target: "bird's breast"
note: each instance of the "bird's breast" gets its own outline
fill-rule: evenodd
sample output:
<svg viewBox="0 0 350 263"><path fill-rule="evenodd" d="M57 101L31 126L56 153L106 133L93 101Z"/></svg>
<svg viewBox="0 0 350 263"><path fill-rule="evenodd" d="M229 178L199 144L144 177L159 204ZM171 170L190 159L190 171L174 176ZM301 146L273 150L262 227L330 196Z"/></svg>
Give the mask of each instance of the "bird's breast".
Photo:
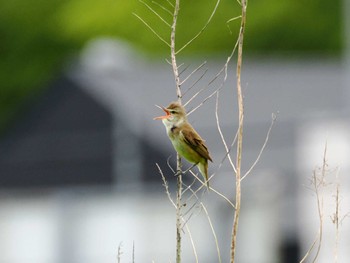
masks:
<svg viewBox="0 0 350 263"><path fill-rule="evenodd" d="M192 163L199 163L203 158L191 147L183 140L182 140L180 136L176 135L178 136L173 136L172 138L169 136L173 145L175 149L179 154L180 156L184 158L188 161Z"/></svg>

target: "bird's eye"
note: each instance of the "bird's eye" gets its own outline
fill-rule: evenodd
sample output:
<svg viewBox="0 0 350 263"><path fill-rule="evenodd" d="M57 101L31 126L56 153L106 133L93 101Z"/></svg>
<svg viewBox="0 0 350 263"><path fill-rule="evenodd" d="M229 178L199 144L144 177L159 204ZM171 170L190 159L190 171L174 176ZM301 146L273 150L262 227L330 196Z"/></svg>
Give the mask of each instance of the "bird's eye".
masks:
<svg viewBox="0 0 350 263"><path fill-rule="evenodd" d="M173 110L170 111L171 114L175 114L176 112Z"/></svg>

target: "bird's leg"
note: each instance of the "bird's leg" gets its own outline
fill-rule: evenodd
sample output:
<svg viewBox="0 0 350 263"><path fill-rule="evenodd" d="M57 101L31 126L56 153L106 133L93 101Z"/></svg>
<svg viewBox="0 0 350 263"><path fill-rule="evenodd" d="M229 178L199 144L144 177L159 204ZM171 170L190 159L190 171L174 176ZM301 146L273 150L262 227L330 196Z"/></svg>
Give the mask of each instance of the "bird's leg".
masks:
<svg viewBox="0 0 350 263"><path fill-rule="evenodd" d="M175 173L174 176L176 177L180 175L181 174L185 174L197 165L199 163L194 163L193 165L184 171L180 170Z"/></svg>

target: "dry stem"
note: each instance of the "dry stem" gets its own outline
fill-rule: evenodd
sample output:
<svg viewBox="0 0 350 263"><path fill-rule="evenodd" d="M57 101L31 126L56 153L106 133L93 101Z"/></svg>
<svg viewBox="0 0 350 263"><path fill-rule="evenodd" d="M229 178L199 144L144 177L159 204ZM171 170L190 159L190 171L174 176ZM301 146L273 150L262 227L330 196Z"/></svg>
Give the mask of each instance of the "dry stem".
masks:
<svg viewBox="0 0 350 263"><path fill-rule="evenodd" d="M299 263L303 263L308 258L315 247L316 243L317 244L317 248L316 253L312 261L314 263L317 259L321 248L323 233L323 216L324 218L323 211L323 197L320 192L321 188L325 186L325 180L327 164L327 144L326 142L323 157L323 164L321 170L320 175L318 175L316 170L314 170L312 178L312 183L316 196L317 205L317 209L319 220L319 229L314 241L313 242L308 250L304 256Z"/></svg>
<svg viewBox="0 0 350 263"><path fill-rule="evenodd" d="M181 230L182 228L181 215L182 201L181 203L182 195L182 184L181 163L181 159L178 153L177 155L177 186L176 209L176 262L179 263L181 262ZM181 103L182 94L181 93L181 85L177 63L176 58L176 47L175 49L176 41L175 43L176 35L176 29L178 13L179 12L180 0L176 0L175 6L174 7L173 20L171 28L170 42L171 61L176 87L176 92L179 102Z"/></svg>
<svg viewBox="0 0 350 263"><path fill-rule="evenodd" d="M182 195L182 185L181 164L181 159L177 153L177 173L178 171L177 180L177 187L176 208L176 262L179 263L181 262L181 235L182 225L181 221L182 215L181 216L182 201L181 203Z"/></svg>
<svg viewBox="0 0 350 263"><path fill-rule="evenodd" d="M337 263L338 261L338 254L339 236L339 225L340 223L339 216L340 218L339 213L340 200L339 195L340 189L339 191L340 186L338 180L338 172L336 175L336 186L335 205L335 211L332 218L332 221L335 227L335 237L334 256L334 262Z"/></svg>
<svg viewBox="0 0 350 263"><path fill-rule="evenodd" d="M239 125L238 129L237 144L236 169L236 198L234 218L232 231L231 248L231 257L230 259L231 263L235 263L236 247L237 235L239 218L240 214L241 200L241 161L242 155L243 133L243 121L244 115L243 98L241 86L241 73L242 63L243 49L244 31L245 33L246 16L247 0L242 0L242 14L241 25L238 40L238 53L236 74L237 80L237 89L238 109Z"/></svg>

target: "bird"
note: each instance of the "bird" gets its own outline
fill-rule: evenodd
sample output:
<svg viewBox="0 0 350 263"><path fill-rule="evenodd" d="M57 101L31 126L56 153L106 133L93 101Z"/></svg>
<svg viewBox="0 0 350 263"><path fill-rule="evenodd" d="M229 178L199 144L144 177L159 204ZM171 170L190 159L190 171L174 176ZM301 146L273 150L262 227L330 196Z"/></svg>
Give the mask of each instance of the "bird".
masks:
<svg viewBox="0 0 350 263"><path fill-rule="evenodd" d="M173 146L178 154L189 162L193 164L193 165L190 169L194 166L198 165L198 168L204 179L207 187L209 190L208 171L208 160L213 162L205 142L196 131L188 121L186 112L184 107L178 102L172 102L166 107L155 105L160 108L165 112L164 116L155 117L154 120L162 120L163 123L166 129L166 132Z"/></svg>

